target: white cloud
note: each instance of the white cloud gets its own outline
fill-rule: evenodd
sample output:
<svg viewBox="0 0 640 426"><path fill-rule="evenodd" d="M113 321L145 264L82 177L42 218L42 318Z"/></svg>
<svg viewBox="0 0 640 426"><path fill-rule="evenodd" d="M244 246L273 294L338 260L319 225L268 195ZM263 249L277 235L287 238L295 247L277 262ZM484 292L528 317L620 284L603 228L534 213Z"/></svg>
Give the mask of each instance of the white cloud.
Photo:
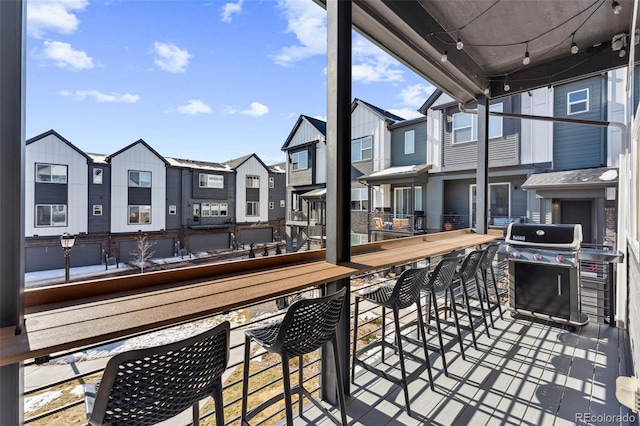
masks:
<svg viewBox="0 0 640 426"><path fill-rule="evenodd" d="M155 41L154 46L155 52L157 56L154 60L154 63L163 70L172 73L182 73L186 71L186 68L192 55L190 55L186 49L181 49L174 44L170 43L164 43Z"/></svg>
<svg viewBox="0 0 640 426"><path fill-rule="evenodd" d="M237 4L232 2L227 3L222 7L221 20L227 23L231 23L234 14L240 14L242 11L242 7L244 0L238 0Z"/></svg>
<svg viewBox="0 0 640 426"><path fill-rule="evenodd" d="M358 81L364 83L387 82L398 82L402 81L404 72L400 68L400 63L376 46L360 36L356 36L353 41L353 60L352 77L354 81Z"/></svg>
<svg viewBox="0 0 640 426"><path fill-rule="evenodd" d="M77 71L94 68L93 59L83 51L73 49L72 44L56 41L45 41L43 44L43 54L45 58L54 61L56 66L65 69L69 69L73 71Z"/></svg>
<svg viewBox="0 0 640 426"><path fill-rule="evenodd" d="M273 56L273 60L278 64L282 66L290 66L295 62L306 59L313 56L326 53L326 11L311 1L289 0L281 0L278 4L283 11L284 16L288 23L286 32L290 33L294 33L298 40L298 44L281 48L279 52Z"/></svg>
<svg viewBox="0 0 640 426"><path fill-rule="evenodd" d="M223 107L223 113L227 115L233 115L235 114L246 115L254 117L259 117L265 115L269 112L269 108L266 106L258 102L252 102L249 109L239 109L234 107L228 106Z"/></svg>
<svg viewBox="0 0 640 426"><path fill-rule="evenodd" d="M134 103L140 100L140 96L128 93L122 94L114 92L104 93L97 90L80 90L73 92L67 90L63 90L59 92L61 96L71 97L77 100L84 100L88 98L94 98L96 102L105 103Z"/></svg>
<svg viewBox="0 0 640 426"><path fill-rule="evenodd" d="M433 85L429 84L418 83L414 85L408 86L403 89L399 95L402 100L403 104L408 106L417 108L423 105L427 98L432 94L435 89Z"/></svg>
<svg viewBox="0 0 640 426"><path fill-rule="evenodd" d="M77 28L80 22L74 12L83 11L88 4L88 0L48 0L44 1L36 0L29 0L27 3L27 35L37 38L42 38L47 31L52 31L63 34L72 34Z"/></svg>
<svg viewBox="0 0 640 426"><path fill-rule="evenodd" d="M195 99L188 100L186 105L182 105L177 107L177 109L180 113L194 115L200 114L211 113L212 111L210 107L205 103L201 100Z"/></svg>
<svg viewBox="0 0 640 426"><path fill-rule="evenodd" d="M389 109L388 111L398 116L408 120L413 119L413 118L424 117L424 115L420 114L417 110L409 108L402 108L398 109Z"/></svg>

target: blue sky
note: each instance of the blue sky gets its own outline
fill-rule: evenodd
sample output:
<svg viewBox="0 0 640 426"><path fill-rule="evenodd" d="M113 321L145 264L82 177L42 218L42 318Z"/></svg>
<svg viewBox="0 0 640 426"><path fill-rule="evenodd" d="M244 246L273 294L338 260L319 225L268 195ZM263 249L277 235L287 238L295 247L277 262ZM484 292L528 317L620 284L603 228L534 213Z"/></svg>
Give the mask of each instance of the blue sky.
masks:
<svg viewBox="0 0 640 426"><path fill-rule="evenodd" d="M280 149L300 114L326 119L326 12L310 0L168 1L113 0L105 1L71 0L27 0L26 137L30 138L52 128L84 151L110 154L141 138L164 156L221 162L255 152L268 165L285 160ZM416 110L434 89L430 84L354 32L353 41L353 96L406 118L417 117Z"/></svg>

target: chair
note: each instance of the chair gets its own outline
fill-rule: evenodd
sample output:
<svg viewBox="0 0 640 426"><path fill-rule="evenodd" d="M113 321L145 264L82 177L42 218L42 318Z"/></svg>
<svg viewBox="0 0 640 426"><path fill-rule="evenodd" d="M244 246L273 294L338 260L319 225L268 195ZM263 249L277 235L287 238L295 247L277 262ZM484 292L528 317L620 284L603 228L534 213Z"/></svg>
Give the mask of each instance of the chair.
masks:
<svg viewBox="0 0 640 426"><path fill-rule="evenodd" d="M435 314L436 326L445 376L448 376L447 366L445 354L445 346L443 342L442 335L443 334L437 301L437 293L445 292L445 294L450 293L452 300L454 300L452 285L458 266L458 258L443 258L436 266L434 270L428 277L428 281L423 289L427 294L427 317L426 321L427 327L429 327L431 314L431 304L433 303ZM464 350L456 306L454 302L451 308L453 312L459 345L461 350L462 358L465 359ZM451 333L443 332L452 337L456 337Z"/></svg>
<svg viewBox="0 0 640 426"><path fill-rule="evenodd" d="M459 283L460 293L462 297L462 305L466 310L469 322L469 327L472 337L475 350L478 350L475 331L476 325L476 321L472 312L472 307L470 301L470 295L476 295L479 302L479 309L481 312L481 316L476 316L477 319L484 324L487 336L490 337L490 335L486 320L486 315L482 301L482 295L477 277L479 266L485 253L484 250L474 250L467 255L454 279L454 283ZM452 297L452 304L456 303L455 294Z"/></svg>
<svg viewBox="0 0 640 426"><path fill-rule="evenodd" d="M222 375L226 368L229 357L229 343L230 323L226 321L211 329L191 338L159 346L120 353L109 360L100 383L92 383L85 386L85 401L87 409L87 417L90 425L113 425L117 424L131 426L151 425L172 418L192 406L193 424L197 425L199 421L199 401L212 395L215 405L216 425L224 425L224 409L222 395Z"/></svg>
<svg viewBox="0 0 640 426"><path fill-rule="evenodd" d="M376 229L383 229L385 228L382 220L380 217L373 217L372 220L373 227Z"/></svg>
<svg viewBox="0 0 640 426"><path fill-rule="evenodd" d="M417 370L408 376L406 372L404 358L409 357L424 364L428 372L430 387L434 390L433 378L428 354L424 324L422 318L422 311L420 303L420 293L426 280L427 268L404 270L393 287L382 286L370 292L356 296L355 301L353 351L352 359L351 382L355 384L355 366L360 365L365 369L402 387L404 391L407 413L411 416L410 403L408 391L408 383L424 370L423 368ZM356 351L358 326L359 302L363 300L376 305L382 307L382 338L371 343ZM399 311L415 304L417 308L417 314L418 332L420 333L425 356L424 360L410 353L404 353L401 339L412 341L406 336L402 335L399 320ZM399 355L401 374L400 379L384 372L366 363L357 357L377 346L382 346L382 362L384 362L384 353L385 347L390 347ZM386 331L385 326L386 308L392 309L395 327L395 345L385 340Z"/></svg>
<svg viewBox="0 0 640 426"><path fill-rule="evenodd" d="M485 253L480 263L479 268L484 285L484 290L488 309L488 313L491 321L492 327L495 328L492 312L497 308L501 319L504 319L500 301L500 297L497 286L493 264L494 259L499 248L499 243L495 242L490 244L484 249ZM489 292L488 277L490 271L496 303L492 306Z"/></svg>
<svg viewBox="0 0 640 426"><path fill-rule="evenodd" d="M302 416L303 407L302 403L304 395L336 424L347 425L344 393L337 344L336 329L340 319L344 303L346 289L344 288L331 295L312 299L304 299L291 304L282 320L264 327L250 330L245 333L245 351L243 377L242 412L242 425L249 425L248 421L267 407L284 398L285 404L287 426L293 425L292 403L291 398L293 392L298 393L299 416ZM338 397L341 413L341 423L336 420L320 402L315 399L303 386L303 356L320 348L327 342L331 342L335 364L338 390ZM248 412L248 388L251 339L270 352L278 354L282 360L282 371L284 386L284 394L280 394L263 402ZM289 359L299 356L299 384L292 388L290 382Z"/></svg>

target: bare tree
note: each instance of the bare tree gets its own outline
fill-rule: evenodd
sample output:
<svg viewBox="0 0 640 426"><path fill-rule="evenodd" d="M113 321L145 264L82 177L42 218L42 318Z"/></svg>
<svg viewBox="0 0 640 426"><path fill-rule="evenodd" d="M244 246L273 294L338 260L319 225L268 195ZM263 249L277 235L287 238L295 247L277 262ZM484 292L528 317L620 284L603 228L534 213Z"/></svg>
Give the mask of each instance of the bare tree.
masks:
<svg viewBox="0 0 640 426"><path fill-rule="evenodd" d="M155 254L155 250L153 251L149 250L158 242L148 240L147 235L140 233L136 238L137 241L136 246L129 254L133 257L134 262L140 267L141 273L144 273L144 268L148 260Z"/></svg>

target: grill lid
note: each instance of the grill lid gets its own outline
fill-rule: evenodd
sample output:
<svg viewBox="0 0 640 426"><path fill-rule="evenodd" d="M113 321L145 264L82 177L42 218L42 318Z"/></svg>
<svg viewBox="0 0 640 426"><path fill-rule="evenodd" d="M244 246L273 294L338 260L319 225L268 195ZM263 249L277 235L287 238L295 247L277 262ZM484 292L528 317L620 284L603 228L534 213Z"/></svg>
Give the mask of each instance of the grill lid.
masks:
<svg viewBox="0 0 640 426"><path fill-rule="evenodd" d="M555 248L559 248L573 250L578 250L582 242L582 229L581 224L544 224L522 223L512 223L508 225L505 241L506 244Z"/></svg>

